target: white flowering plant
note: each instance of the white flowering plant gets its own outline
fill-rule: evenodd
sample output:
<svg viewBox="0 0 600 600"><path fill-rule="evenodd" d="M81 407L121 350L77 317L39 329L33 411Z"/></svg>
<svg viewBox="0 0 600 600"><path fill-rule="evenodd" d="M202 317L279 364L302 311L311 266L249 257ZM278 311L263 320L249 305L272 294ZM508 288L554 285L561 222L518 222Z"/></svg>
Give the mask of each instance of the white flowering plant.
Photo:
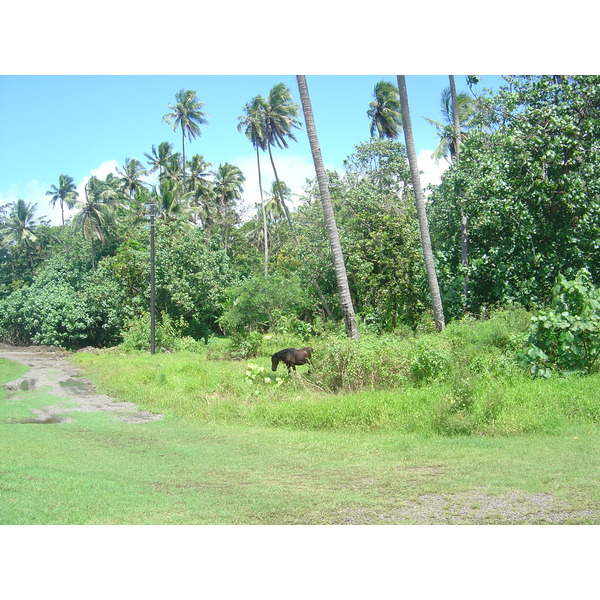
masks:
<svg viewBox="0 0 600 600"><path fill-rule="evenodd" d="M284 383L285 379L281 377L276 377L274 378L267 373L265 367L252 363L248 363L244 379L247 382L252 385L262 385L278 387Z"/></svg>

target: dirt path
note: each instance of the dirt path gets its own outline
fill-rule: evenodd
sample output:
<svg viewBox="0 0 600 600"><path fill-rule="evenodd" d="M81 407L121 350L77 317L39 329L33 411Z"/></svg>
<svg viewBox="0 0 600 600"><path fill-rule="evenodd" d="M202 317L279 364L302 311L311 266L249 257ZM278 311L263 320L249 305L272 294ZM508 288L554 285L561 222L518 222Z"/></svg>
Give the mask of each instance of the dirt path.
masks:
<svg viewBox="0 0 600 600"><path fill-rule="evenodd" d="M164 416L138 410L134 403L116 402L108 396L98 394L90 381L82 378L81 372L67 361L69 353L59 349L43 347L12 347L0 343L0 359L8 359L31 368L23 377L4 384L4 388L10 391L42 391L57 397L57 405L49 405L39 409L32 409L35 416L28 422L51 423L69 422L73 420L65 415L75 411L86 412L110 412L115 418L127 423L138 424L159 420Z"/></svg>

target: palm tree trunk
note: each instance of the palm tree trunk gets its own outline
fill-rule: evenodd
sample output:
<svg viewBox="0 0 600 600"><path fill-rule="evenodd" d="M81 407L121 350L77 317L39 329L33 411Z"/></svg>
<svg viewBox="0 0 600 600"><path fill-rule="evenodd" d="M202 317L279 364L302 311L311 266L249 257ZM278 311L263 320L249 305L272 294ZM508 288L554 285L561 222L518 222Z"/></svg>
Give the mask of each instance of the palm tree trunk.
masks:
<svg viewBox="0 0 600 600"><path fill-rule="evenodd" d="M279 195L280 200L282 204L289 226L298 247L299 244L287 205L286 205L281 192L280 184L274 161L270 144L268 148L269 152L269 155L273 170L276 181L277 188Z"/></svg>
<svg viewBox="0 0 600 600"><path fill-rule="evenodd" d="M339 296L344 316L346 332L351 339L358 340L360 336L353 307L343 255L329 191L327 177L322 158L315 125L307 84L305 76L297 75L298 86L312 155L319 187L322 206L337 279Z"/></svg>
<svg viewBox="0 0 600 600"><path fill-rule="evenodd" d="M183 192L185 193L186 189L185 188L186 163L185 158L185 131L182 125L182 164L183 186Z"/></svg>
<svg viewBox="0 0 600 600"><path fill-rule="evenodd" d="M445 325L441 296L439 290L432 249L423 193L421 185L419 169L417 161L411 122L405 76L399 74L397 77L404 135L411 176L420 231L423 253L435 322L436 329L440 331L444 329Z"/></svg>
<svg viewBox="0 0 600 600"><path fill-rule="evenodd" d="M264 277L267 278L268 276L268 233L266 213L266 209L264 204L261 173L259 154L259 145L256 146L257 158L258 180L259 181L260 197L262 211L263 223L264 252Z"/></svg>
<svg viewBox="0 0 600 600"><path fill-rule="evenodd" d="M464 304L466 309L468 297L468 240L467 217L464 211L463 200L462 197L460 201L461 223L461 262L464 272L463 288ZM451 97L453 117L453 124L455 140L455 159L457 162L460 158L461 135L460 126L460 121L454 75L449 75Z"/></svg>

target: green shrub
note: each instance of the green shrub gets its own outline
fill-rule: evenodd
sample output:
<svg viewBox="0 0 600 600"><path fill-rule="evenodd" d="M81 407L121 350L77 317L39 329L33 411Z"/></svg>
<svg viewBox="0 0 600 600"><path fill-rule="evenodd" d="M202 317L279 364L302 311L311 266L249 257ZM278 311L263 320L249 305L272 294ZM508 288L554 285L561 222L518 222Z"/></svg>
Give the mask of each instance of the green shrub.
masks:
<svg viewBox="0 0 600 600"><path fill-rule="evenodd" d="M157 318L155 329L155 346L157 351L173 351L204 352L205 347L203 342L195 340L188 336L183 336L181 332L187 324L181 317L177 322L166 313ZM123 341L119 346L125 350L135 350L148 351L150 347L150 316L147 312L128 321L122 332Z"/></svg>
<svg viewBox="0 0 600 600"><path fill-rule="evenodd" d="M253 358L262 353L264 338L263 334L258 331L250 331L243 335L235 335L231 337L229 348L229 358L234 359L242 359Z"/></svg>
<svg viewBox="0 0 600 600"><path fill-rule="evenodd" d="M85 273L69 265L65 265L57 260L53 260L37 273L32 284L15 291L0 301L0 339L8 343L58 346L69 349L75 349L89 345L101 347L116 344L119 340L119 334L129 310L124 293L119 285L100 264L95 272Z"/></svg>
<svg viewBox="0 0 600 600"><path fill-rule="evenodd" d="M407 381L409 370L409 363L406 350L398 347L398 339L393 336L363 336L358 342L344 337L326 337L315 342L315 351L313 355L314 371L313 380L326 389L333 391L399 387Z"/></svg>
<svg viewBox="0 0 600 600"><path fill-rule="evenodd" d="M565 373L572 372L582 372L588 374L597 369L597 362L600 355L600 289L594 286L588 271L582 268L573 280L567 280L563 275L559 275L557 282L553 289L552 305L546 310L531 318L528 347L521 355L523 362L527 365L534 376L548 377L553 372Z"/></svg>
<svg viewBox="0 0 600 600"><path fill-rule="evenodd" d="M207 343L207 359L214 360L227 360L231 358L230 348L231 350L231 341L229 338L215 337L208 338Z"/></svg>
<svg viewBox="0 0 600 600"><path fill-rule="evenodd" d="M451 358L449 350L441 337L435 335L431 335L418 339L415 343L410 354L410 369L412 380L418 385L429 383L437 379L443 379L447 377L451 368Z"/></svg>
<svg viewBox="0 0 600 600"><path fill-rule="evenodd" d="M258 331L264 334L268 331L275 331L278 325L291 319L298 320L302 313L309 308L309 297L306 290L297 278L286 278L278 275L274 275L267 278L259 276L248 279L241 284L229 289L227 293L228 297L223 314L220 318L220 324L228 335L235 335L242 338L252 331Z"/></svg>

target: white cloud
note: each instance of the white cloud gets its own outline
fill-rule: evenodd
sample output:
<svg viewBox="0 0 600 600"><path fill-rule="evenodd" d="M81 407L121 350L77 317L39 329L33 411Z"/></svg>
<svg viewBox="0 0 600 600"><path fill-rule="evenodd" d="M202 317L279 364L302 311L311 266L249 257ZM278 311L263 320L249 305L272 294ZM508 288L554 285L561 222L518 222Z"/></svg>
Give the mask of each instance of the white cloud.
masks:
<svg viewBox="0 0 600 600"><path fill-rule="evenodd" d="M21 186L14 184L5 192L0 192L0 205L8 203L13 203L20 199L22 199L29 204L37 204L36 212L36 216L38 220L45 217L51 219L53 223L60 223L60 207L58 203L54 209L50 203L50 197L46 196L46 192L50 189L49 185L34 179Z"/></svg>
<svg viewBox="0 0 600 600"><path fill-rule="evenodd" d="M431 156L434 150L426 150L421 151L418 156L417 160L421 174L421 183L423 188L426 189L429 184L436 185L440 183L442 174L446 171L449 166L448 162L444 159L437 163L436 163Z"/></svg>

